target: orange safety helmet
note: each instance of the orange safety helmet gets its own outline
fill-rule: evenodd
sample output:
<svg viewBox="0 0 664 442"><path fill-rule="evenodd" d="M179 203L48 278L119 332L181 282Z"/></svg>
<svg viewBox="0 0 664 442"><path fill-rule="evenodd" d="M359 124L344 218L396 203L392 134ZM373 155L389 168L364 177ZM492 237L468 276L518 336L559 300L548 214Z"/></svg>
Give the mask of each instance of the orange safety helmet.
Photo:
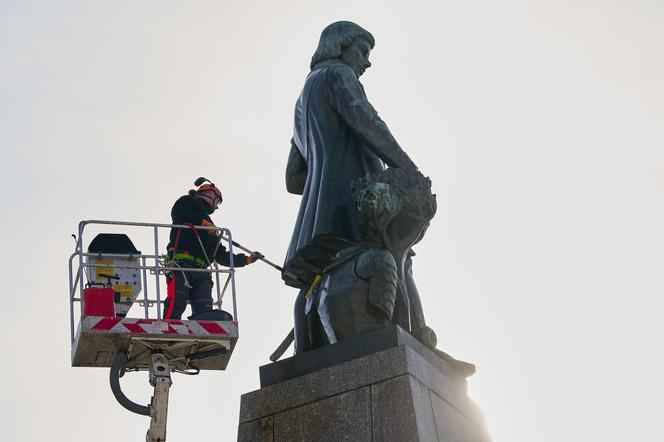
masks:
<svg viewBox="0 0 664 442"><path fill-rule="evenodd" d="M204 184L200 186L197 190L197 194L210 191L214 193L216 195L215 199L219 199L221 204L222 201L223 203L223 199L221 191L214 184L210 183L211 184Z"/></svg>

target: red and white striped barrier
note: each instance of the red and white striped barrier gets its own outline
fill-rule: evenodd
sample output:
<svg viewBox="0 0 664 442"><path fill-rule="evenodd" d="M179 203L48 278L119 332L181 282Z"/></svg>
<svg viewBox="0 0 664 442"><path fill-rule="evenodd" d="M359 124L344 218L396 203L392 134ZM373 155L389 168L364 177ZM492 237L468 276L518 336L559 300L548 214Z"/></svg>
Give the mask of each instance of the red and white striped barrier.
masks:
<svg viewBox="0 0 664 442"><path fill-rule="evenodd" d="M88 316L81 319L81 331L105 333L121 333L155 335L176 335L201 337L205 336L221 338L232 337L238 337L237 323L228 321L164 320L110 317Z"/></svg>

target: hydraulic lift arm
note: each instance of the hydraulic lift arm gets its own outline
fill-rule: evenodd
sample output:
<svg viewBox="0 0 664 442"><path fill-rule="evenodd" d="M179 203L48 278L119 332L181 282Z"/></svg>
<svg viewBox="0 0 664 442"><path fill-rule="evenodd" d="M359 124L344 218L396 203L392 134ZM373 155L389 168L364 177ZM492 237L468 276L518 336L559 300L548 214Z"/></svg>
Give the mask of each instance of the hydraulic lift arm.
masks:
<svg viewBox="0 0 664 442"><path fill-rule="evenodd" d="M152 355L152 363L149 370L150 383L154 388L154 395L151 402L150 409L151 422L146 438L146 442L162 442L166 441L166 432L169 390L172 384L170 373L170 368L167 360L162 354L156 353Z"/></svg>
<svg viewBox="0 0 664 442"><path fill-rule="evenodd" d="M169 390L172 384L170 373L170 367L167 359L161 353L153 353L151 356L151 364L149 368L149 379L150 383L154 388L154 393L151 402L149 406L144 406L131 401L122 391L120 387L119 379L124 373L124 369L127 362L127 357L126 353L118 353L115 358L111 367L110 378L111 389L114 395L120 404L129 411L151 417L150 427L146 436L146 442L166 442L167 415L168 407Z"/></svg>

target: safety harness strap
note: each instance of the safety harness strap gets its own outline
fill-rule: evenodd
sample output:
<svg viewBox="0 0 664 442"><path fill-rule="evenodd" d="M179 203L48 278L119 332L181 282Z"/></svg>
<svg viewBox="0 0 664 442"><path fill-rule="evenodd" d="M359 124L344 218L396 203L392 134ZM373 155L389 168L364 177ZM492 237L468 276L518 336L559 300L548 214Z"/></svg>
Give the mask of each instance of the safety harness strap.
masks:
<svg viewBox="0 0 664 442"><path fill-rule="evenodd" d="M169 307L167 312L164 319L170 319L172 314L173 309L175 302L175 284L176 282L174 274L170 281L167 276L167 296L166 301L170 301ZM175 257L176 253L181 233L181 229L177 230L175 242L172 252Z"/></svg>

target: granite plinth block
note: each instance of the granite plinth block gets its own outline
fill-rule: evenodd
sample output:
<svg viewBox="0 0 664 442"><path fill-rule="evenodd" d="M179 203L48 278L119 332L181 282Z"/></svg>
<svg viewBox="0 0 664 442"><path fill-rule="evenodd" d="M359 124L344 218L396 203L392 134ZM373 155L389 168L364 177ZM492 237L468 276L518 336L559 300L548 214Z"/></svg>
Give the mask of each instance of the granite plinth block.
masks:
<svg viewBox="0 0 664 442"><path fill-rule="evenodd" d="M406 345L442 371L449 371L449 367L444 363L440 357L431 351L396 324L355 336L335 344L309 351L263 366L259 367L261 387L270 385L348 361L373 353L402 345Z"/></svg>
<svg viewBox="0 0 664 442"><path fill-rule="evenodd" d="M328 352L317 359L312 368L310 356L296 360L309 352L261 368L262 388L243 395L241 401L238 441L365 441L369 442L392 441L490 442L481 413L468 396L466 379L452 368L442 359L397 327L380 331L380 339L373 339L370 332L354 342L340 342L365 350L357 351L354 358L347 359L347 352L326 348Z"/></svg>

